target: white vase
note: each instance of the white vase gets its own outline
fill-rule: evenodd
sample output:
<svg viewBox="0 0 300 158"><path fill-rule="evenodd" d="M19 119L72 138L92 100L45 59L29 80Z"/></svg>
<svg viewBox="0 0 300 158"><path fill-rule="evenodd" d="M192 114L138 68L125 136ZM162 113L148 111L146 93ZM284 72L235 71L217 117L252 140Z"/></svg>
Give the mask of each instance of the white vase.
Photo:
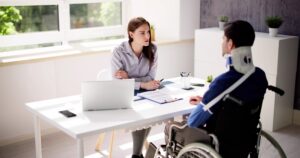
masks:
<svg viewBox="0 0 300 158"><path fill-rule="evenodd" d="M227 22L223 22L219 21L219 28L220 30L224 30L224 26L226 23Z"/></svg>
<svg viewBox="0 0 300 158"><path fill-rule="evenodd" d="M269 35L273 37L276 37L278 33L278 28L269 28Z"/></svg>

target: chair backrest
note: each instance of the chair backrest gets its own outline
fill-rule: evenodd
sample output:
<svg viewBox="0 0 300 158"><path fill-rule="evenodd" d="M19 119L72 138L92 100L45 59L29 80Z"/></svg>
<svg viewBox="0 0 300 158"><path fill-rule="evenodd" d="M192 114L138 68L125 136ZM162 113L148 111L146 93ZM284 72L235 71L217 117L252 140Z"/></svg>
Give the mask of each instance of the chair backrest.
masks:
<svg viewBox="0 0 300 158"><path fill-rule="evenodd" d="M97 73L96 80L102 80L100 81L105 80L111 80L112 78L112 77L111 73L109 69L105 68L106 69L102 69Z"/></svg>

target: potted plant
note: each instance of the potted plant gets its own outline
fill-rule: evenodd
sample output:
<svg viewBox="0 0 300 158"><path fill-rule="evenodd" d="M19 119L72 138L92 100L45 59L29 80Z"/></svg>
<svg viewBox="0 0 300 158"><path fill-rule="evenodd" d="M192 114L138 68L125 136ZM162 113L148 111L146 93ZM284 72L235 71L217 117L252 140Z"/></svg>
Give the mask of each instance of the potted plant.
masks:
<svg viewBox="0 0 300 158"><path fill-rule="evenodd" d="M275 37L278 33L278 29L281 25L283 22L282 18L278 16L269 16L268 18L267 16L265 21L269 28L269 35L273 37Z"/></svg>
<svg viewBox="0 0 300 158"><path fill-rule="evenodd" d="M150 31L151 41L155 41L155 30L154 25L151 25L150 27Z"/></svg>
<svg viewBox="0 0 300 158"><path fill-rule="evenodd" d="M229 19L228 16L220 16L219 19L219 27L222 31L224 29L224 25L228 22Z"/></svg>
<svg viewBox="0 0 300 158"><path fill-rule="evenodd" d="M206 82L211 83L213 79L213 75L208 75L206 79Z"/></svg>

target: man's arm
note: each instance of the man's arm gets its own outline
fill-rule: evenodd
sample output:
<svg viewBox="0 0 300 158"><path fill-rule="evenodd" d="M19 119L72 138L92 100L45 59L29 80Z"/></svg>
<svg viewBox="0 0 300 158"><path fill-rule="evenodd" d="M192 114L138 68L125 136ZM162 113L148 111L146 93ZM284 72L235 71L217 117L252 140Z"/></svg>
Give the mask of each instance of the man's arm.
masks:
<svg viewBox="0 0 300 158"><path fill-rule="evenodd" d="M197 109L193 110L189 117L187 122L189 127L193 127L196 128L200 126L203 126L210 117L212 114L209 110L205 111L203 109L204 106L201 104L203 104L202 102L195 108Z"/></svg>
<svg viewBox="0 0 300 158"><path fill-rule="evenodd" d="M203 126L207 121L220 106L220 104L218 103L206 111L203 109L205 106L207 104L221 93L228 88L228 85L224 84L220 78L216 78L210 85L208 91L206 91L201 102L197 105L196 109L193 110L188 119L188 126L192 127L196 127Z"/></svg>

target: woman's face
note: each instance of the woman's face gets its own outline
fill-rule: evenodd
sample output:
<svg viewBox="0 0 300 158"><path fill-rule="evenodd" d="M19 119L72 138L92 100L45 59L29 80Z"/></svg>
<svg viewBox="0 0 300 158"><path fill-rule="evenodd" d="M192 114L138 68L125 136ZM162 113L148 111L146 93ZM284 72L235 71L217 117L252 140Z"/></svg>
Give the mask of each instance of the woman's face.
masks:
<svg viewBox="0 0 300 158"><path fill-rule="evenodd" d="M135 43L143 46L148 46L150 41L150 29L148 25L146 24L144 24L139 27L133 32L129 32L129 34Z"/></svg>

